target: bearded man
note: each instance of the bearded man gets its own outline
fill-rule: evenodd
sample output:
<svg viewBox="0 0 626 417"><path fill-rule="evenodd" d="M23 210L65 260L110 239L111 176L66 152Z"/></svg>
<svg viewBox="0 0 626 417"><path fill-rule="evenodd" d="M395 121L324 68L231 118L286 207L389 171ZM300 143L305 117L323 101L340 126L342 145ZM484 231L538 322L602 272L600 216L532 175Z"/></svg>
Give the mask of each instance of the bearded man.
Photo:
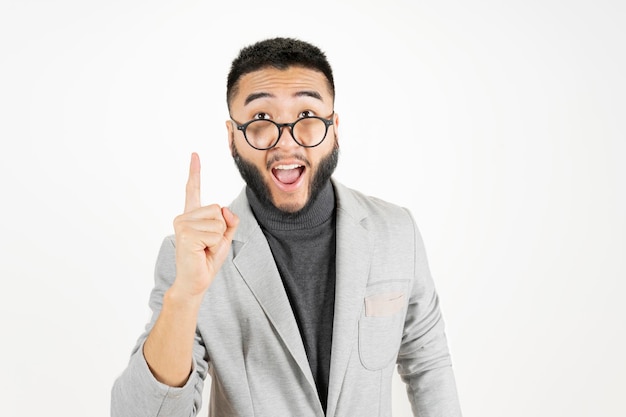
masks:
<svg viewBox="0 0 626 417"><path fill-rule="evenodd" d="M200 204L200 163L198 154L192 153L184 212L174 220L175 233L164 240L157 260L155 286L149 302L154 315L132 353L129 365L115 382L112 394L112 416L195 416L200 408L204 380L211 376L209 416L351 416L391 416L392 373L397 369L403 379L415 416L461 416L439 302L428 267L422 239L408 210L347 188L331 178L338 161L338 115L334 110L335 90L332 69L320 48L296 39L274 37L243 48L232 64L227 83L227 101L230 117L226 125L231 154L247 186L229 207Z"/></svg>

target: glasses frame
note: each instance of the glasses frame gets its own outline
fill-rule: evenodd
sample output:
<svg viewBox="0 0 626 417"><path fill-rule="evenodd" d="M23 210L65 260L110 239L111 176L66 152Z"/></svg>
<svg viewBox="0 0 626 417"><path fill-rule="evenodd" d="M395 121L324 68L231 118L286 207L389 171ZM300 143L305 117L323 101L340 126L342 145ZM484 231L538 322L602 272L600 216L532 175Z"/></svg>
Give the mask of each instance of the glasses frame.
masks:
<svg viewBox="0 0 626 417"><path fill-rule="evenodd" d="M231 121L235 124L237 130L242 131L245 139L249 146L255 149L262 151L272 149L278 144L283 132L283 128L289 127L292 139L300 146L307 148L312 148L320 145L325 140L330 126L334 125L333 117L335 112L333 111L328 119L322 117L316 116L302 117L291 123L278 123L270 119L254 119L242 124L230 117ZM294 136L293 131L294 126L299 122L305 119L310 119L312 118L318 119L324 122L325 126L325 131L324 135L320 141L314 145L305 145L299 142ZM278 136L274 142L270 146L261 148L253 145L247 138L246 130L249 125L258 121L264 121L273 123L277 128L279 132Z"/></svg>

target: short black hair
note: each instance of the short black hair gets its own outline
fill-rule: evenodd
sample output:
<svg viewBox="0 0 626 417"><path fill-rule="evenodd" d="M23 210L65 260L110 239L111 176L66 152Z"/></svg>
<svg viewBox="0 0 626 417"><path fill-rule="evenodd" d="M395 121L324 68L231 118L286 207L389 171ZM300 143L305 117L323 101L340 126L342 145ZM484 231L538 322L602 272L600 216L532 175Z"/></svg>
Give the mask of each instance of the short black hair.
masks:
<svg viewBox="0 0 626 417"><path fill-rule="evenodd" d="M334 99L335 91L332 69L323 50L307 42L292 38L277 37L260 41L241 49L238 56L233 60L227 80L227 99L228 109L237 89L239 80L244 75L264 68L271 67L284 71L290 67L297 66L318 71L324 75L328 82L328 87Z"/></svg>

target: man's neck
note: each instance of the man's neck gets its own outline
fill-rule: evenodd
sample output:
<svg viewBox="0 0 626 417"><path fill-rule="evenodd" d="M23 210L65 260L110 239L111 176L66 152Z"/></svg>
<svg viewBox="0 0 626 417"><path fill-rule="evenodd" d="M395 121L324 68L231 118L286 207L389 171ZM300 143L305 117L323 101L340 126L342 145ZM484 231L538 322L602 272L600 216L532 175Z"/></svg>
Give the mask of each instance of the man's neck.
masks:
<svg viewBox="0 0 626 417"><path fill-rule="evenodd" d="M331 181L328 181L326 185L307 203L303 209L293 213L286 212L279 209L265 199L258 198L250 187L246 187L246 193L248 200L257 220L263 227L272 230L300 230L315 227L325 222L333 215L335 207L335 199L334 190Z"/></svg>

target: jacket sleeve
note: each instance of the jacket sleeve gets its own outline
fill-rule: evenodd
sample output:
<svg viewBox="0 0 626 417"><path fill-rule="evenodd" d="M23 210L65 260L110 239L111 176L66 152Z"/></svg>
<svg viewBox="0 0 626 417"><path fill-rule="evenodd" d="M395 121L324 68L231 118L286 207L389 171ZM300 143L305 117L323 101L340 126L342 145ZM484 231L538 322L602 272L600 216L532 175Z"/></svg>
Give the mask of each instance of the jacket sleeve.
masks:
<svg viewBox="0 0 626 417"><path fill-rule="evenodd" d="M184 417L195 416L201 407L203 384L206 377L209 364L206 351L200 337L196 334L192 369L189 379L183 387L171 387L157 381L151 372L143 355L143 348L145 341L161 310L163 296L165 292L172 284L175 277L174 237L170 236L163 241L155 267L155 285L151 293L149 302L152 313L152 318L133 350L127 367L114 383L111 395L111 417L152 417L163 416Z"/></svg>
<svg viewBox="0 0 626 417"><path fill-rule="evenodd" d="M405 384L414 415L422 417L461 417L461 413L453 370L444 328L444 323L438 298L428 265L423 240L413 220L415 252L414 280L410 297L402 341L398 357L398 371Z"/></svg>

